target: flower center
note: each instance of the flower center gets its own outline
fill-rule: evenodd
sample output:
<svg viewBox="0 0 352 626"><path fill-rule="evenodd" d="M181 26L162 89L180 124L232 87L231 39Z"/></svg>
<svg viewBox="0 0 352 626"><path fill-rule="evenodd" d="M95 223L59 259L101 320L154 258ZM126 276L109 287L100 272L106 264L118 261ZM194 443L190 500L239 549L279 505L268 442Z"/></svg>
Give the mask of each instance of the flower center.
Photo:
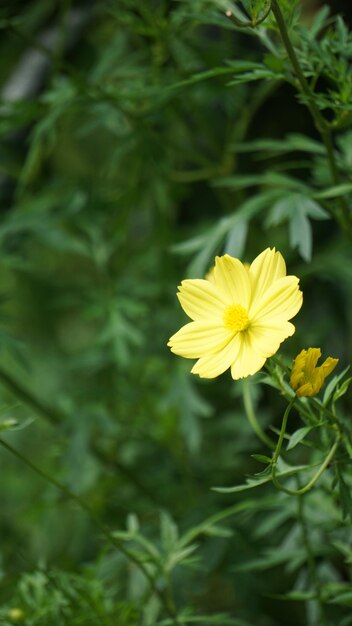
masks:
<svg viewBox="0 0 352 626"><path fill-rule="evenodd" d="M248 314L245 308L238 304L236 305L231 305L226 308L223 318L225 327L232 331L237 332L245 330L249 324Z"/></svg>

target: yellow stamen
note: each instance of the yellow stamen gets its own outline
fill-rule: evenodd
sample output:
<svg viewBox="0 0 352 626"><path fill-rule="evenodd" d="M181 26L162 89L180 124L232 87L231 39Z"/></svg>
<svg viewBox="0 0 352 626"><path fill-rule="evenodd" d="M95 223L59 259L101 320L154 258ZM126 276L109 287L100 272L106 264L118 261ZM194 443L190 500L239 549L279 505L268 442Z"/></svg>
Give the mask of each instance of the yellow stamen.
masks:
<svg viewBox="0 0 352 626"><path fill-rule="evenodd" d="M245 308L242 305L239 304L235 305L231 305L227 307L224 313L224 323L225 327L232 331L237 332L243 331L248 327L249 323L248 314Z"/></svg>

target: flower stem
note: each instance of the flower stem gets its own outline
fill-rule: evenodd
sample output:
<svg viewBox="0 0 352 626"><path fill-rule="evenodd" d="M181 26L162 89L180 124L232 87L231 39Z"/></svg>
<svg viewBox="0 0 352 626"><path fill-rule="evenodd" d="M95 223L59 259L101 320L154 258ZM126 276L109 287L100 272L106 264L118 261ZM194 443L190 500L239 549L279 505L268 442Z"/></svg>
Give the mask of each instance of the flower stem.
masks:
<svg viewBox="0 0 352 626"><path fill-rule="evenodd" d="M273 465L273 470L276 465L281 451L283 441L285 436L288 417L293 406L296 398L294 396L289 403L286 409L283 417L282 424L278 441L275 450L272 461Z"/></svg>
<svg viewBox="0 0 352 626"><path fill-rule="evenodd" d="M247 379L244 379L242 383L243 399L244 406L248 420L253 430L261 441L267 446L272 449L276 448L275 447L275 442L264 432L259 423L256 417L252 401L250 390L250 384Z"/></svg>
<svg viewBox="0 0 352 626"><path fill-rule="evenodd" d="M318 481L332 460L338 448L341 438L340 432L338 432L334 443L325 459L311 479L305 486L296 490L286 488L276 477L276 472L277 462L279 458L286 430L288 417L296 399L296 396L294 396L287 407L284 414L279 437L273 457L272 462L272 480L275 486L280 490L290 495L302 495L308 492Z"/></svg>
<svg viewBox="0 0 352 626"><path fill-rule="evenodd" d="M309 491L317 482L321 476L332 460L337 450L338 446L340 442L340 433L336 438L336 439L327 456L323 462L318 470L307 484L307 485L296 491L294 495L301 495Z"/></svg>
<svg viewBox="0 0 352 626"><path fill-rule="evenodd" d="M277 0L272 0L271 7L273 13L279 29L282 41L299 83L302 91L307 98L307 105L313 117L319 132L328 128L328 125L325 119L316 105L314 99L314 94L312 93L301 68L295 51L290 39L284 18ZM334 165L334 176L338 174L336 168Z"/></svg>
<svg viewBox="0 0 352 626"><path fill-rule="evenodd" d="M117 539L95 514L92 510L81 497L72 492L64 485L38 467L9 444L0 438L0 445L42 478L54 486L69 499L75 502L89 517L100 530L102 534L105 538L112 546L123 554L138 567L148 581L153 592L158 596L166 611L171 619L174 626L178 626L179 624L174 606L169 599L158 587L154 578L150 573L143 562L138 559L133 552L128 549L122 542Z"/></svg>
<svg viewBox="0 0 352 626"><path fill-rule="evenodd" d="M314 94L311 90L302 70L294 48L291 42L283 15L280 8L278 0L272 0L271 4L271 8L278 26L282 41L298 81L300 90L306 97L306 103L315 123L316 128L320 134L325 147L332 183L336 186L340 181L335 155L330 124L321 113L314 100ZM331 214L335 217L344 231L351 235L351 223L348 205L341 198L338 212L329 210Z"/></svg>

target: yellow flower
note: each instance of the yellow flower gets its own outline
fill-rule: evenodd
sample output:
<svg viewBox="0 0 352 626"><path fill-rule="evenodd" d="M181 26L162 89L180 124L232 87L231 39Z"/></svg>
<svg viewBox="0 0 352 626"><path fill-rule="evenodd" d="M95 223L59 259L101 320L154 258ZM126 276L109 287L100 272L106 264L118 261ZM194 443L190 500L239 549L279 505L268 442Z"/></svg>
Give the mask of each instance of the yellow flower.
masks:
<svg viewBox="0 0 352 626"><path fill-rule="evenodd" d="M298 277L286 275L285 261L280 253L268 248L255 259L248 269L237 259L227 255L216 257L214 270L210 280L192 279L182 281L178 295L182 308L192 320L171 337L168 343L172 352L186 358L198 359L191 372L205 378L214 378L230 368L233 379L243 378L253 374L260 370L267 358L277 351L282 341L294 333L295 327L288 321L300 310L302 303L302 295L298 285Z"/></svg>
<svg viewBox="0 0 352 626"><path fill-rule="evenodd" d="M305 396L314 396L319 392L323 385L327 376L334 370L339 360L336 358L328 357L321 366L317 367L318 360L321 356L321 350L318 348L308 348L308 350L303 349L294 361L290 381L291 387L296 391L296 395L300 397Z"/></svg>

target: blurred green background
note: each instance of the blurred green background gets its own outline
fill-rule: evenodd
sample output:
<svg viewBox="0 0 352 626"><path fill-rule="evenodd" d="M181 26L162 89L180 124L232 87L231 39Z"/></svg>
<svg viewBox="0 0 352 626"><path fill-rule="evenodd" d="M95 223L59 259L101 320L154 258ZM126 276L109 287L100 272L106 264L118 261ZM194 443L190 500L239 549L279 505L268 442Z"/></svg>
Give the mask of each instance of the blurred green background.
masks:
<svg viewBox="0 0 352 626"><path fill-rule="evenodd" d="M185 320L174 293L185 276L200 277L211 267L215 254L226 251L249 262L267 246L276 246L284 255L290 273L300 276L305 303L296 321L297 332L281 349L289 361L304 347L320 345L324 354L338 357L345 368L351 355L352 255L350 242L328 216L305 213L298 228L271 209L289 193L291 183L275 177L286 176L323 188L326 181L326 164L318 149L304 150L303 135L318 146L317 131L291 86L281 80L229 83L233 75L228 60L260 62L266 52L258 38L237 32L209 3L129 0L90 2L11 2L0 9L0 78L2 86L0 110L0 284L1 296L0 373L1 421L16 419L20 427L2 437L34 463L81 496L112 530L125 528L127 515L135 513L146 536L158 543L161 513L184 531L220 509L241 501L240 496L217 495L210 487L241 483L246 473L260 470L251 453L264 451L244 418L241 383L234 383L228 373L214 381L200 381L189 374L191 363L169 353L166 342ZM1 448L0 576L1 624L141 624L145 589L138 573L123 557L106 546L99 530L85 512L20 461ZM270 596L288 591L295 576L291 558L246 570L242 565L289 540L287 517L267 518L269 488L254 495L263 499L263 511L241 513L227 523L232 536L202 538L196 558L174 572L175 603L205 614L229 613L241 625L271 626L304 624L303 603L289 604ZM286 402L270 387L252 386L262 425L278 425ZM352 131L347 126L337 136L341 169L350 177ZM308 27L319 9L317 2L303 2L302 22ZM277 140L269 149L249 142L267 139ZM320 530L328 543L330 529L326 519ZM341 559L335 558L336 571L347 577ZM9 614L11 607L21 607L22 615ZM347 4L340 5L348 25Z"/></svg>

